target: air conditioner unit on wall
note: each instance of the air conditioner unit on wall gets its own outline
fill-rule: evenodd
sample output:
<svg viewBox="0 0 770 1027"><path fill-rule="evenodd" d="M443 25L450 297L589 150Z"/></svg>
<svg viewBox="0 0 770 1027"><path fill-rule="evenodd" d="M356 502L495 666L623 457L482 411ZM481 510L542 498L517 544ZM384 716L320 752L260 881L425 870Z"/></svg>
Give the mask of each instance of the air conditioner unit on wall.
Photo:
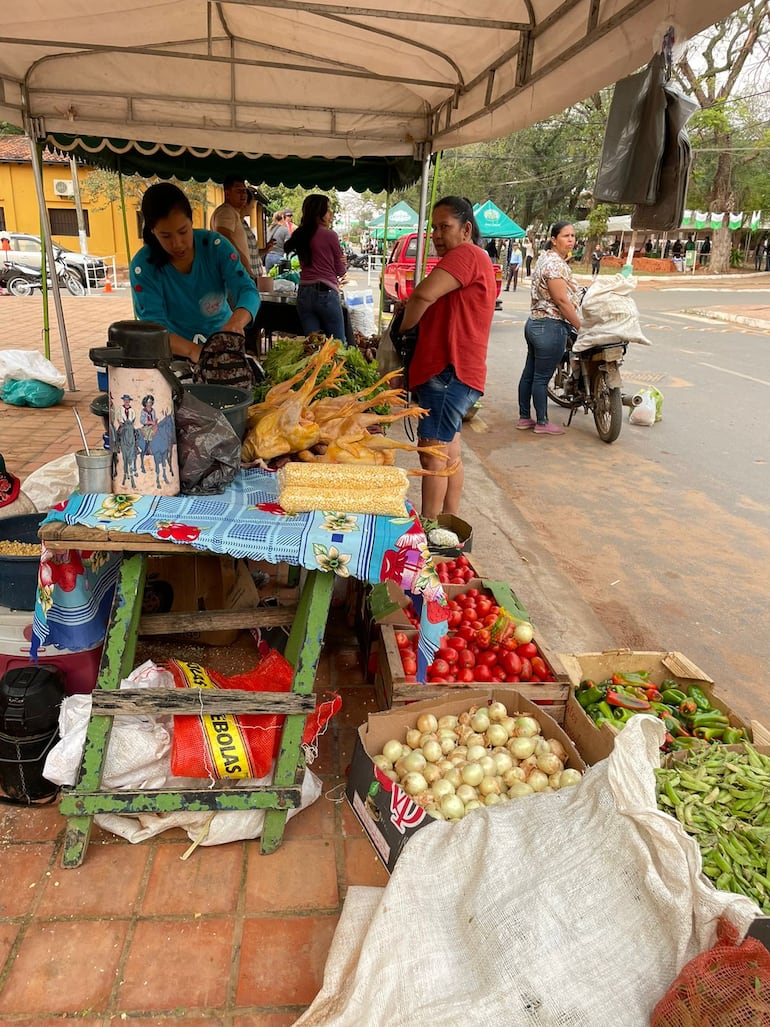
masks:
<svg viewBox="0 0 770 1027"><path fill-rule="evenodd" d="M71 180L61 179L53 179L53 185L54 193L60 197L72 197L74 194L74 187Z"/></svg>

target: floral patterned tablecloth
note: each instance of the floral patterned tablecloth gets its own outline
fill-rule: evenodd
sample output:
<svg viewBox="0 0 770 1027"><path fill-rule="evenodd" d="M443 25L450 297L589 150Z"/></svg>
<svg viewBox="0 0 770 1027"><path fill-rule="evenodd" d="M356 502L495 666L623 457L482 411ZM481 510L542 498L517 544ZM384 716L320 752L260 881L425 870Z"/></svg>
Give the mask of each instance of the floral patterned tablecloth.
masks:
<svg viewBox="0 0 770 1027"><path fill-rule="evenodd" d="M428 552L426 538L414 509L409 504L404 518L320 511L288 516L279 504L276 474L255 469L241 472L226 492L217 496L152 496L97 494L74 494L62 508L51 511L45 523L56 521L154 537L186 544L205 552L301 566L374 583L390 578L411 594L421 620L417 678L424 681L424 673L446 631L447 602ZM44 545L32 645L46 643L70 649L87 649L103 636L109 614L109 598L116 579L119 560L104 552L69 551L52 553Z"/></svg>

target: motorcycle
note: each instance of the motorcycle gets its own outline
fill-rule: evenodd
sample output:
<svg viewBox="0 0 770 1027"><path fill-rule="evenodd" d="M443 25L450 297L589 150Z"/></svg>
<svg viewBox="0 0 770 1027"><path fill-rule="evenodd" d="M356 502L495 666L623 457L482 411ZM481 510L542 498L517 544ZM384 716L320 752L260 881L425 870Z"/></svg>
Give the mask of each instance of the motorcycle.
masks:
<svg viewBox="0 0 770 1027"><path fill-rule="evenodd" d="M37 289L42 289L42 270L10 262L0 265L0 286L13 296L30 296ZM66 265L61 261L57 261L55 266L57 282L59 288L65 287L72 296L83 296L87 293L85 287L79 278L67 269ZM47 274L47 285L49 289L53 288L50 270Z"/></svg>
<svg viewBox="0 0 770 1027"><path fill-rule="evenodd" d="M633 405L633 399L623 397L620 370L628 343L620 340L576 352L572 348L578 333L571 333L564 353L547 388L548 395L557 405L570 410L568 427L576 411L582 408L584 413L592 412L600 440L611 444L618 438L622 425L623 405Z"/></svg>
<svg viewBox="0 0 770 1027"><path fill-rule="evenodd" d="M347 263L348 268L365 270L368 269L368 258L366 254L360 254L352 251L348 254Z"/></svg>

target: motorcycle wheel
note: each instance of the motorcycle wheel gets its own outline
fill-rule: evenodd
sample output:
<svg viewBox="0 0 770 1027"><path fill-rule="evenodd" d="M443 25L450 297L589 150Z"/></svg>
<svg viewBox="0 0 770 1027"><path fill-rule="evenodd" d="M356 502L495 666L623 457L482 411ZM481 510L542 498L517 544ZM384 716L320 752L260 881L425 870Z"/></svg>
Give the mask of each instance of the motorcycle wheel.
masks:
<svg viewBox="0 0 770 1027"><path fill-rule="evenodd" d="M595 384L594 405L593 410L595 422L598 434L601 440L608 444L614 442L619 436L622 425L622 415L623 411L621 389L609 387L606 372L602 371L597 374Z"/></svg>
<svg viewBox="0 0 770 1027"><path fill-rule="evenodd" d="M68 292L74 296L82 296L86 295L86 290L81 280L72 274L67 274L64 278L64 283Z"/></svg>
<svg viewBox="0 0 770 1027"><path fill-rule="evenodd" d="M34 288L33 284L25 278L19 276L9 279L6 287L9 293L14 296L28 296L32 295Z"/></svg>
<svg viewBox="0 0 770 1027"><path fill-rule="evenodd" d="M569 355L565 352L558 365L550 382L547 387L547 393L550 399L558 405L565 408L569 408L573 406L573 400L571 396L567 396L565 390L567 380L570 376L571 372Z"/></svg>

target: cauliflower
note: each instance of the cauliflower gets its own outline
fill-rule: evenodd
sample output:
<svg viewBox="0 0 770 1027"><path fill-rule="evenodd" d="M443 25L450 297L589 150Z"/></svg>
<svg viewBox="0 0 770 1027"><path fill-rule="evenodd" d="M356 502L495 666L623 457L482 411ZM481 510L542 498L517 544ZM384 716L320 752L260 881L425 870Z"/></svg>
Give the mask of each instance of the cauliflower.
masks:
<svg viewBox="0 0 770 1027"><path fill-rule="evenodd" d="M429 542L435 546L444 547L459 547L461 544L458 535L454 532L446 528L439 527L429 530L427 537Z"/></svg>

